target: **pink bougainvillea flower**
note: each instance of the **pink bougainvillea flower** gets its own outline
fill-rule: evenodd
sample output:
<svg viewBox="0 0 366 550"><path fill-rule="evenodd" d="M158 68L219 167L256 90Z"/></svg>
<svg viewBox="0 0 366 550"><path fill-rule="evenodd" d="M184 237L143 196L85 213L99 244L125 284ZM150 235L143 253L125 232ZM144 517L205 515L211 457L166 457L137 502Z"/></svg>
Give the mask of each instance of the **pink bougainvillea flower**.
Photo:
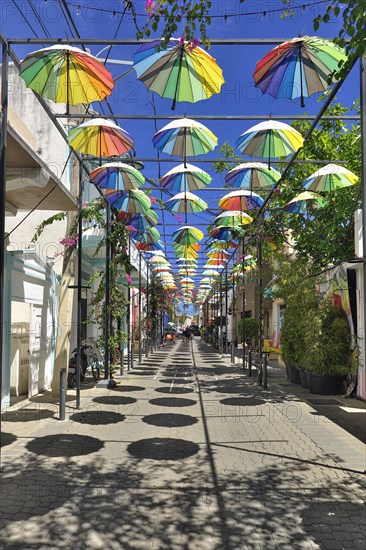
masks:
<svg viewBox="0 0 366 550"><path fill-rule="evenodd" d="M126 274L125 277L128 283L128 284L132 284L132 279L130 275Z"/></svg>
<svg viewBox="0 0 366 550"><path fill-rule="evenodd" d="M156 4L155 0L145 0L145 11L151 15L152 15L157 8L157 4Z"/></svg>
<svg viewBox="0 0 366 550"><path fill-rule="evenodd" d="M180 37L179 44L181 46L184 44L185 40L185 35L183 35Z"/></svg>
<svg viewBox="0 0 366 550"><path fill-rule="evenodd" d="M155 198L153 197L149 197L152 204L155 204L157 202Z"/></svg>

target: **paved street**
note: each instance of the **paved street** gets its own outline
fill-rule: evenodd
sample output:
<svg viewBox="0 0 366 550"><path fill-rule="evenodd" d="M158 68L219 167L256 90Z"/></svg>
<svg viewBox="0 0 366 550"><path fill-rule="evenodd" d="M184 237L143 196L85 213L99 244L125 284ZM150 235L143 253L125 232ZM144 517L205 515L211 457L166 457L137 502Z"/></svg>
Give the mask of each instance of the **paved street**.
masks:
<svg viewBox="0 0 366 550"><path fill-rule="evenodd" d="M88 385L82 390L82 409L75 411L73 391L67 404L67 420L57 421L58 409L57 403L48 403L40 396L3 414L2 483L2 546L3 550L56 549L223 550L366 549L365 498L365 448L363 444L291 392L291 387L277 385L270 374L268 392L258 387L255 380L243 375L239 365L231 367L229 357L225 358L196 338L192 343L178 342L153 353L130 374L117 378L118 386L114 390Z"/></svg>

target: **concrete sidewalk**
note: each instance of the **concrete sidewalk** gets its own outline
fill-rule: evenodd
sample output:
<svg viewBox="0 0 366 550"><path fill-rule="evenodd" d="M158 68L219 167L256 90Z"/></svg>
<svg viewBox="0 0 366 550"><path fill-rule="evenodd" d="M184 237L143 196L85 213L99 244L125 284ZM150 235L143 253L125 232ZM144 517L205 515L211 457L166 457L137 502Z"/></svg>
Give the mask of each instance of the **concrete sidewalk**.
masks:
<svg viewBox="0 0 366 550"><path fill-rule="evenodd" d="M3 414L2 483L2 549L13 550L68 548L200 550L283 549L364 549L366 544L363 502L365 495L365 449L362 443L295 395L291 388L276 383L270 372L269 389L265 391L217 352L197 339L191 343L169 344L146 359L129 374L117 380L119 384L115 390L86 385L82 391L81 411L74 410L74 400L68 401L67 421L57 421L58 407L56 402L48 403L40 396Z"/></svg>

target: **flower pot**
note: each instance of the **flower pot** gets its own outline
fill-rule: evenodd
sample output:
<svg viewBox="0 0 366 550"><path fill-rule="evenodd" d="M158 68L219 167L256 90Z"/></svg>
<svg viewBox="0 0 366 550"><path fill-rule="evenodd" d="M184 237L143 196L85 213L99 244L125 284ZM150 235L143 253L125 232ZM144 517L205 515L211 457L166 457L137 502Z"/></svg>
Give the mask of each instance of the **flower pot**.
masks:
<svg viewBox="0 0 366 550"><path fill-rule="evenodd" d="M320 374L318 373L308 372L308 381L310 394L311 393L322 395L334 395L340 393L343 379L344 377L337 375Z"/></svg>
<svg viewBox="0 0 366 550"><path fill-rule="evenodd" d="M300 374L300 370L292 365L288 364L288 367L290 382L294 384L301 384Z"/></svg>
<svg viewBox="0 0 366 550"><path fill-rule="evenodd" d="M300 373L300 376L301 384L304 389L309 389L308 376L308 372L301 368L299 369Z"/></svg>

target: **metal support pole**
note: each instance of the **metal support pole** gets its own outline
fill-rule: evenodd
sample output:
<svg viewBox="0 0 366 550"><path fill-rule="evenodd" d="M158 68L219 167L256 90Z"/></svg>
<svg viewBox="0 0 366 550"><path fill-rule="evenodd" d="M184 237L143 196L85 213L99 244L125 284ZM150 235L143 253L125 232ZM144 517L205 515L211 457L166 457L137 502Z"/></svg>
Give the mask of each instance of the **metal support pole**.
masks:
<svg viewBox="0 0 366 550"><path fill-rule="evenodd" d="M124 349L124 344L121 339L120 341L119 339L119 343L120 363L120 370L119 374L122 376L124 373L124 360L123 353ZM120 335L122 328L122 322L121 317L118 317L117 322L117 326L118 332Z"/></svg>
<svg viewBox="0 0 366 550"><path fill-rule="evenodd" d="M1 73L2 77L1 86L1 115L0 138L0 179L1 183L0 188L0 402L3 398L3 370L4 364L3 360L4 322L4 312L5 294L4 281L5 259L5 202L6 180L6 165L7 143L8 102L8 44L3 42L2 51L2 64Z"/></svg>
<svg viewBox="0 0 366 550"><path fill-rule="evenodd" d="M362 349L361 358L363 368L365 368L366 362L366 61L365 56L362 56L360 60L360 99L361 121L361 142L362 164L362 175L361 179L362 185L362 227L363 249L363 272L362 276L363 280L363 331L361 345Z"/></svg>
<svg viewBox="0 0 366 550"><path fill-rule="evenodd" d="M78 244L77 267L77 354L76 377L76 408L79 410L80 406L81 376L81 354L82 320L82 238L83 216L82 207L83 185L83 163L79 162L79 189L78 212Z"/></svg>
<svg viewBox="0 0 366 550"><path fill-rule="evenodd" d="M66 397L66 368L61 368L60 371L60 391L59 412L59 420L63 421L65 419Z"/></svg>
<svg viewBox="0 0 366 550"><path fill-rule="evenodd" d="M268 372L267 368L268 362L268 355L269 354L265 353L263 355L263 366L262 370L263 374L262 375L263 389L267 389Z"/></svg>
<svg viewBox="0 0 366 550"><path fill-rule="evenodd" d="M127 370L129 371L131 370L133 361L131 359L132 352L131 339L131 291L130 286L128 286L127 299L127 313L126 317L127 331ZM128 253L129 259L131 256L131 239L128 235Z"/></svg>
<svg viewBox="0 0 366 550"><path fill-rule="evenodd" d="M222 319L223 314L222 303L222 278L220 274L219 293L219 305L220 325L220 333L219 350L222 355L223 355L223 341L222 330L223 326Z"/></svg>
<svg viewBox="0 0 366 550"><path fill-rule="evenodd" d="M225 355L227 353L228 335L228 267L226 264L225 273L225 344L224 351Z"/></svg>
<svg viewBox="0 0 366 550"><path fill-rule="evenodd" d="M146 297L146 311L145 326L146 338L145 355L146 359L149 355L150 335L150 331L149 310L149 268L147 264L147 276Z"/></svg>
<svg viewBox="0 0 366 550"><path fill-rule="evenodd" d="M264 331L263 322L264 318L263 311L263 288L262 265L262 242L259 236L258 249L258 258L259 280L259 353L260 363L262 363L262 354L264 339Z"/></svg>
<svg viewBox="0 0 366 550"><path fill-rule="evenodd" d="M242 306L242 322L243 320L242 327L243 350L242 357L242 368L244 372L246 368L246 338L245 315L246 310L245 287L245 238L243 238L242 249Z"/></svg>
<svg viewBox="0 0 366 550"><path fill-rule="evenodd" d="M105 277L105 315L104 338L104 346L105 350L104 359L104 378L107 379L112 377L112 373L109 373L109 356L110 352L109 345L110 321L109 307L110 303L110 259L111 255L109 234L110 232L110 222L111 212L109 204L107 202L106 215L106 247L105 270L106 268Z"/></svg>
<svg viewBox="0 0 366 550"><path fill-rule="evenodd" d="M253 350L249 349L248 360L248 376L251 377L252 375L252 351Z"/></svg>
<svg viewBox="0 0 366 550"><path fill-rule="evenodd" d="M235 343L233 340L231 343L231 364L235 364Z"/></svg>
<svg viewBox="0 0 366 550"><path fill-rule="evenodd" d="M139 314L138 323L138 327L139 349L139 359L138 361L140 365L142 362L142 318L141 320L142 314L142 283L141 278L142 258L142 254L143 253L139 252L139 284L138 289L139 287L138 306L138 316Z"/></svg>

